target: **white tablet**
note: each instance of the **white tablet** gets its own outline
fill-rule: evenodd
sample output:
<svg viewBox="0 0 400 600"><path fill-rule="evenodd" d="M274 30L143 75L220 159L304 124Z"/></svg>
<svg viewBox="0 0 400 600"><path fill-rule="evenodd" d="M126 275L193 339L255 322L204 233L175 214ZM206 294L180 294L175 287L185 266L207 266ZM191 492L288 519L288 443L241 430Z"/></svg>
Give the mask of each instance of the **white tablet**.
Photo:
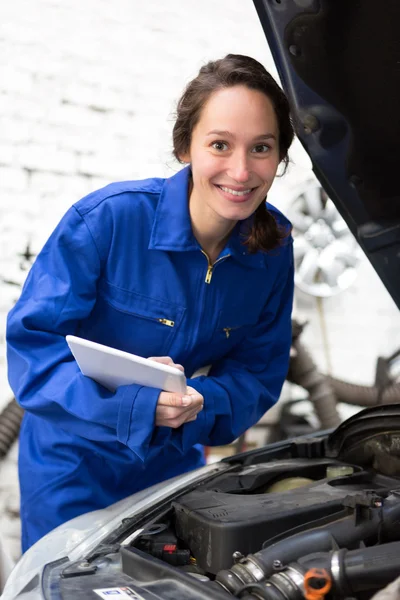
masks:
<svg viewBox="0 0 400 600"><path fill-rule="evenodd" d="M68 334L66 340L72 353L78 364L82 373L112 391L123 385L136 384L144 386L157 388L166 391L185 394L186 390L186 377L179 369L166 365L123 351Z"/></svg>

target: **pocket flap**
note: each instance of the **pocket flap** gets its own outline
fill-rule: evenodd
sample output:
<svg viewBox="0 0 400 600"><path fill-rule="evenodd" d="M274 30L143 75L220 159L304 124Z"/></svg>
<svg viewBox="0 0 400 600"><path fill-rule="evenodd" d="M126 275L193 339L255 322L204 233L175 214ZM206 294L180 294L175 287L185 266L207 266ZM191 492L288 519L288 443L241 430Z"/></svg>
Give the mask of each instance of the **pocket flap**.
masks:
<svg viewBox="0 0 400 600"><path fill-rule="evenodd" d="M162 320L171 321L176 325L180 324L185 308L178 305L155 298L145 296L139 293L135 292L115 286L107 282L102 282L99 292L102 296L104 300L116 309L131 315L158 321Z"/></svg>
<svg viewBox="0 0 400 600"><path fill-rule="evenodd" d="M243 310L243 307L233 306L228 309L221 309L218 320L217 329L223 330L227 328L231 330L238 329L242 327L249 327L258 323L258 314L253 310Z"/></svg>

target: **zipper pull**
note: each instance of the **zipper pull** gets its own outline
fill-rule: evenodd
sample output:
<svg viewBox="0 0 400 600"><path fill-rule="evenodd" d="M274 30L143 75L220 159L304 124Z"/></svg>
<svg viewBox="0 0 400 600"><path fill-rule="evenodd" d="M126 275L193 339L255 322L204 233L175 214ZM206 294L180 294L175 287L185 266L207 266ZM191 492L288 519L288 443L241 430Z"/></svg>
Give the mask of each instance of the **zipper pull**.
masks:
<svg viewBox="0 0 400 600"><path fill-rule="evenodd" d="M227 340L230 336L230 334L231 328L227 327L228 328L224 328L223 330L225 333Z"/></svg>
<svg viewBox="0 0 400 600"><path fill-rule="evenodd" d="M175 324L174 321L162 318L158 319L159 322L170 327L174 327Z"/></svg>
<svg viewBox="0 0 400 600"><path fill-rule="evenodd" d="M211 265L209 265L207 269L206 277L205 279L205 283L210 284L212 278L213 266Z"/></svg>

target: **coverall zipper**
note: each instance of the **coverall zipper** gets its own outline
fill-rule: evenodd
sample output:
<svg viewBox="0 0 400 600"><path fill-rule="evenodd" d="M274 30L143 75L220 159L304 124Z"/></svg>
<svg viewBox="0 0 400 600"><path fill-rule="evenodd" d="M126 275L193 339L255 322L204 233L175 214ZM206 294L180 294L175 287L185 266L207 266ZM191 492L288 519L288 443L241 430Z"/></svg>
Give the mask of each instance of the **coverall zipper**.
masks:
<svg viewBox="0 0 400 600"><path fill-rule="evenodd" d="M240 326L236 327L229 327L223 328L223 330L225 334L227 339L230 337L230 332L232 331L240 328Z"/></svg>
<svg viewBox="0 0 400 600"><path fill-rule="evenodd" d="M136 316L140 318L146 319L151 321L158 322L162 324L170 327L174 327L175 323L173 320L171 320L164 318L159 318L153 317L146 315L128 312L130 313L127 313ZM122 312L126 312L128 311L124 311Z"/></svg>
<svg viewBox="0 0 400 600"><path fill-rule="evenodd" d="M160 321L159 322L170 327L174 327L175 324L174 321L168 319L162 318L160 318L156 320Z"/></svg>
<svg viewBox="0 0 400 600"><path fill-rule="evenodd" d="M208 265L205 279L205 283L210 284L211 282L213 271L214 268L217 263L222 261L230 256L230 254L224 256L218 259L213 263L211 263L211 261L209 257L205 251L201 249L201 252L206 256L208 263Z"/></svg>
<svg viewBox="0 0 400 600"><path fill-rule="evenodd" d="M154 317L147 315L136 313L129 311L123 309L117 306L112 302L107 302L114 308L118 311L122 313L131 315L140 318L148 320L155 322L157 322L170 327L174 327L176 323L172 320L164 318L160 318Z"/></svg>

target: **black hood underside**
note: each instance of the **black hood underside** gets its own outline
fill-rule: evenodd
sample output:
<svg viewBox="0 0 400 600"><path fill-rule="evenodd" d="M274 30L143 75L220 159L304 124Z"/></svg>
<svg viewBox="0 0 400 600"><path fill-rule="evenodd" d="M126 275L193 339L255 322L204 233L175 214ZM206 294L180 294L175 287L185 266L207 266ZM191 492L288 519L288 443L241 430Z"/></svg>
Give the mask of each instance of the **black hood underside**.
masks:
<svg viewBox="0 0 400 600"><path fill-rule="evenodd" d="M290 101L297 135L311 158L316 175L344 218L396 303L400 308L400 187L399 182L400 158L400 2L395 0L253 0L284 86Z"/></svg>

